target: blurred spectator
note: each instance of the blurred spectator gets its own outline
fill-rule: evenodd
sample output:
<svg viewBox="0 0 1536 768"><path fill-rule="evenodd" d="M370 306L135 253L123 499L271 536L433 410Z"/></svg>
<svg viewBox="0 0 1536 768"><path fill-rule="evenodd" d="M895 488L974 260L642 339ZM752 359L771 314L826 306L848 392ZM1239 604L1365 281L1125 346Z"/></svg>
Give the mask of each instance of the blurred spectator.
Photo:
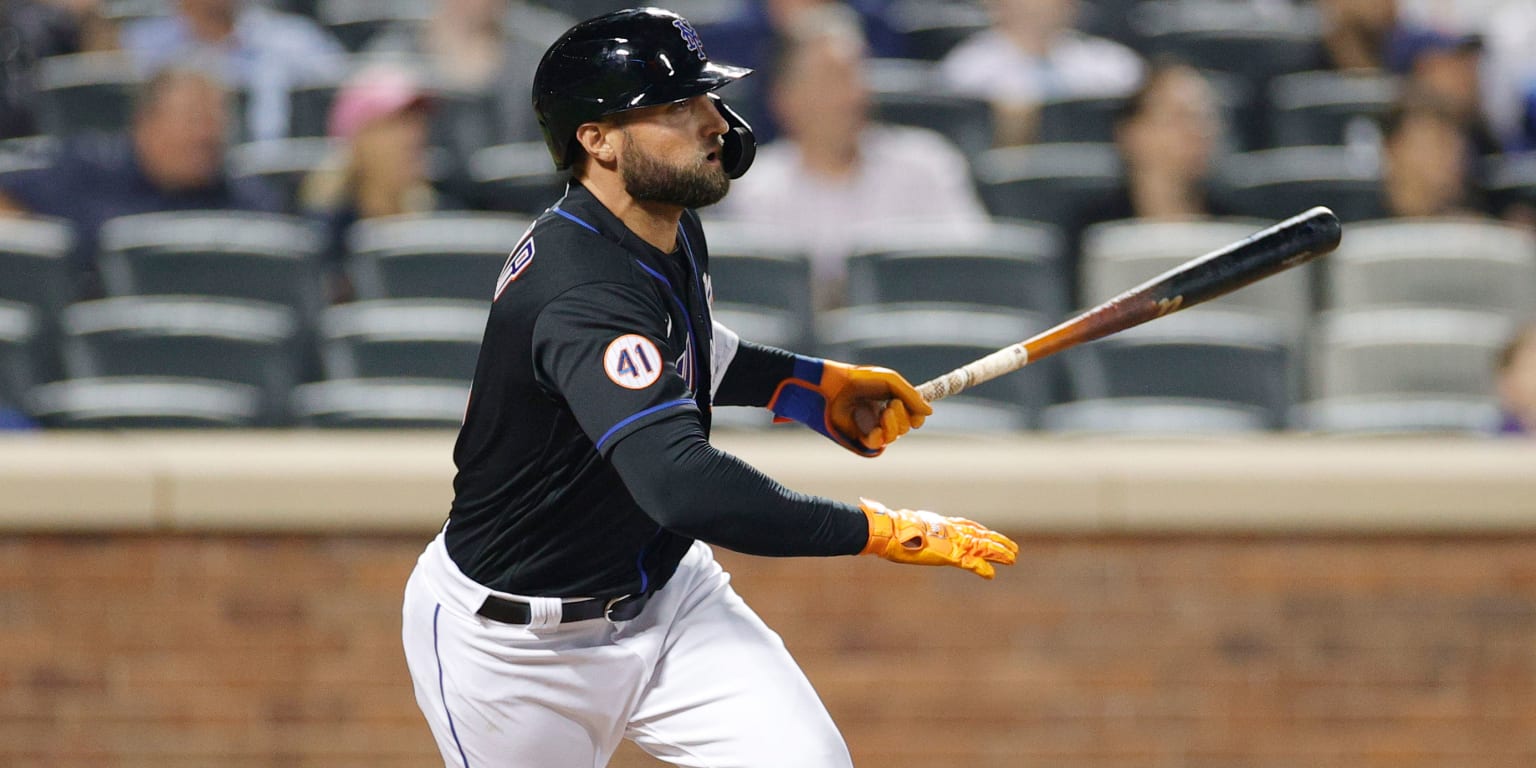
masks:
<svg viewBox="0 0 1536 768"><path fill-rule="evenodd" d="M100 292L94 276L98 228L106 221L117 216L172 210L229 209L276 211L281 207L277 196L255 179L228 179L223 163L228 120L226 92L212 77L194 70L172 68L158 73L143 86L130 129L126 134L86 135L65 140L51 167L9 174L0 180L0 214L34 214L64 218L73 224L77 234L76 265L80 274L82 295L88 297Z"/></svg>
<svg viewBox="0 0 1536 768"><path fill-rule="evenodd" d="M1497 362L1497 380L1498 396L1504 417L1501 432L1509 434L1536 434L1536 322L1529 322L1517 331L1501 352Z"/></svg>
<svg viewBox="0 0 1536 768"><path fill-rule="evenodd" d="M392 67L371 67L356 74L339 92L330 114L329 133L344 144L332 166L313 173L306 179L300 193L302 206L326 226L333 268L328 279L331 301L349 301L352 293L339 267L346 252L346 234L355 222L362 219L434 210L439 202L427 176L428 121L432 103L412 75Z"/></svg>
<svg viewBox="0 0 1536 768"><path fill-rule="evenodd" d="M1215 90L1198 69L1181 62L1166 60L1155 63L1115 118L1115 140L1125 173L1123 185L1111 194L1075 212L1070 221L1061 222L1069 247L1064 276L1072 286L1078 286L1077 247L1083 230L1096 223L1127 219L1176 220L1225 215L1231 213L1210 195L1211 176L1222 128Z"/></svg>
<svg viewBox="0 0 1536 768"><path fill-rule="evenodd" d="M1474 214L1473 191L1469 182L1472 147L1462 124L1452 108L1430 95L1410 92L1385 116L1383 128L1382 166L1383 190L1379 217L1418 217Z"/></svg>
<svg viewBox="0 0 1536 768"><path fill-rule="evenodd" d="M1485 47L1482 90L1485 112L1492 128L1509 150L1536 150L1536 2L1505 2L1500 9L1486 17L1483 32Z"/></svg>
<svg viewBox="0 0 1536 768"><path fill-rule="evenodd" d="M786 246L803 248L811 257L818 290L817 306L826 307L840 303L843 272L859 226L897 219L924 219L963 232L987 218L974 192L966 160L943 136L921 129L869 123L869 96L861 73L865 47L855 19L841 8L831 5L801 17L777 66L770 104L784 131L783 138L762 148L751 171L741 179L722 205L722 215L777 227Z"/></svg>
<svg viewBox="0 0 1536 768"><path fill-rule="evenodd" d="M403 55L426 65L427 70L421 73L429 82L482 96L491 102L495 125L488 126L484 137L466 137L454 147L461 155L490 144L539 140L540 134L530 99L533 76L545 48L576 22L555 12L512 0L439 0L434 13L426 24L403 22L384 29L369 42L364 53Z"/></svg>
<svg viewBox="0 0 1536 768"><path fill-rule="evenodd" d="M767 99L775 73L772 66L785 42L785 38L803 12L827 5L847 7L857 14L870 55L885 58L899 58L908 54L905 39L888 23L887 12L892 0L747 0L735 15L717 22L699 25L701 39L706 40L711 57L725 62L758 70L755 77L733 84L725 94L734 106L752 125L761 142L770 142L777 138L780 128Z"/></svg>
<svg viewBox="0 0 1536 768"><path fill-rule="evenodd" d="M174 15L141 19L126 26L121 35L122 46L142 71L154 71L169 64L191 62L217 72L225 82L248 91L248 133L252 139L272 139L287 136L289 115L288 92L291 85L307 80L337 77L343 69L342 46L310 18L276 12L252 0L176 0Z"/></svg>
<svg viewBox="0 0 1536 768"><path fill-rule="evenodd" d="M68 16L68 24L73 32L73 46L57 53L74 53L116 50L119 46L117 23L106 15L106 0L46 0L45 4L61 10ZM12 0L12 4L18 4L16 0ZM30 4L22 1L21 5Z"/></svg>
<svg viewBox="0 0 1536 768"><path fill-rule="evenodd" d="M1481 92L1482 39L1474 35L1452 34L1431 29L1403 26L1393 37L1388 62L1392 71L1405 77L1409 88L1428 94L1444 103L1462 123L1478 154L1485 156L1499 153L1503 148L1484 117Z"/></svg>
<svg viewBox="0 0 1536 768"><path fill-rule="evenodd" d="M1109 199L1095 207L1088 222L1133 218L1172 220L1223 214L1210 199L1208 186L1222 126L1215 90L1198 70L1184 63L1162 62L1154 65L1139 88L1133 93L1116 119L1116 144L1125 168L1125 186Z"/></svg>
<svg viewBox="0 0 1536 768"><path fill-rule="evenodd" d="M1379 71L1385 69L1389 45L1398 21L1398 5L1396 0L1317 0L1322 24L1322 40L1316 69Z"/></svg>
<svg viewBox="0 0 1536 768"><path fill-rule="evenodd" d="M989 0L992 28L975 34L958 45L940 63L940 73L947 86L959 92L988 99L995 105L998 146L1028 143L1035 134L1038 104L1052 98L1125 95L1138 85L1144 66L1136 53L1114 41L1087 35L1071 28L1079 6L1076 0Z"/></svg>
<svg viewBox="0 0 1536 768"><path fill-rule="evenodd" d="M0 5L0 22L7 35L6 47L0 51L9 57L17 47L34 58L81 52L81 31L75 19L61 3L38 0L11 0Z"/></svg>
<svg viewBox="0 0 1536 768"><path fill-rule="evenodd" d="M115 43L115 33L103 19L100 10L100 0L10 0L0 3L0 139L31 135L36 131L32 109L36 86L35 75L37 61L45 57L111 48Z"/></svg>

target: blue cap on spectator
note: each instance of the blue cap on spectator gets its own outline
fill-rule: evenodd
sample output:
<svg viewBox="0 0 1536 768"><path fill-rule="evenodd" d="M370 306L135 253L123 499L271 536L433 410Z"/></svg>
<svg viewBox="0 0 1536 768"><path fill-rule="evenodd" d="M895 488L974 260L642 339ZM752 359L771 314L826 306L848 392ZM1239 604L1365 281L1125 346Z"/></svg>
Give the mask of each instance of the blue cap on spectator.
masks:
<svg viewBox="0 0 1536 768"><path fill-rule="evenodd" d="M1388 47L1386 62L1389 69L1397 74L1405 74L1411 70L1420 57L1430 53L1451 52L1480 52L1484 44L1480 35L1465 33L1455 33L1431 28L1405 25L1395 32Z"/></svg>

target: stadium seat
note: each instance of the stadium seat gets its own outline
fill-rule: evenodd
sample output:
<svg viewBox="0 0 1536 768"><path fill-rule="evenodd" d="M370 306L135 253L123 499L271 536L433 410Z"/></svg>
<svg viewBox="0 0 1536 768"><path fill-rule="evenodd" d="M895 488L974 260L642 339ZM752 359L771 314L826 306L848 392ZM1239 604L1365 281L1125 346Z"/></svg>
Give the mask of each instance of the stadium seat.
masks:
<svg viewBox="0 0 1536 768"><path fill-rule="evenodd" d="M1115 138L1115 118L1128 99L1122 96L1085 96L1079 97L1047 99L1040 104L1035 139L1040 143L1079 142L1113 142Z"/></svg>
<svg viewBox="0 0 1536 768"><path fill-rule="evenodd" d="M323 245L321 235L311 223L295 217L248 212L198 211L144 214L115 218L105 223L101 231L101 274L109 296L174 295L218 296L271 302L298 309L307 324L322 302L319 255Z"/></svg>
<svg viewBox="0 0 1536 768"><path fill-rule="evenodd" d="M432 11L432 4L415 0L319 0L315 7L317 20L329 30L349 52L362 51L376 33L399 22L423 24L429 17Z"/></svg>
<svg viewBox="0 0 1536 768"><path fill-rule="evenodd" d="M899 0L890 4L885 15L893 30L903 38L908 57L929 61L939 61L963 40L989 27L989 20L984 8L968 2L934 2L930 0Z"/></svg>
<svg viewBox="0 0 1536 768"><path fill-rule="evenodd" d="M51 165L60 143L58 137L39 135L0 140L0 179L9 173L41 169Z"/></svg>
<svg viewBox="0 0 1536 768"><path fill-rule="evenodd" d="M1486 179L1486 191L1493 209L1503 214L1513 209L1523 208L1526 215L1536 214L1536 151L1502 155L1489 160L1485 173Z"/></svg>
<svg viewBox="0 0 1536 768"><path fill-rule="evenodd" d="M1118 153L1113 145L1100 143L1062 143L993 149L979 156L974 164L979 194L993 216L1042 222L1066 228L1080 218L1083 209L1104 199L1121 186L1123 171Z"/></svg>
<svg viewBox="0 0 1536 768"><path fill-rule="evenodd" d="M74 268L71 263L71 251L74 246L74 237L69 225L59 220L0 217L0 301L13 302L30 307L38 323L33 348L34 365L41 381L56 378L62 373L59 352L59 318L64 307L74 299L76 291Z"/></svg>
<svg viewBox="0 0 1536 768"><path fill-rule="evenodd" d="M432 147L428 161L431 178L440 184L447 179L462 185L467 178L467 159L476 151L507 142L523 141L530 138L525 132L526 126L507 125L492 91L473 91L440 82L429 83L435 107L430 117L428 142ZM462 190L454 189L453 194L464 194Z"/></svg>
<svg viewBox="0 0 1536 768"><path fill-rule="evenodd" d="M1373 150L1364 152L1348 148L1311 146L1274 149L1231 155L1219 165L1216 197L1236 214L1274 221L1290 217L1318 205L1328 206L1346 223L1379 217L1381 189L1378 158Z"/></svg>
<svg viewBox="0 0 1536 768"><path fill-rule="evenodd" d="M74 237L69 225L61 220L37 218L0 218L0 299L31 305L44 317L55 317L74 296L69 253L74 246Z"/></svg>
<svg viewBox="0 0 1536 768"><path fill-rule="evenodd" d="M566 190L567 174L556 170L551 163L548 150L543 142L520 142L489 147L476 151L468 160L468 173L475 186L475 196L480 206L497 210L537 215L560 199Z"/></svg>
<svg viewBox="0 0 1536 768"><path fill-rule="evenodd" d="M42 133L53 136L67 136L90 131L114 131L126 129L131 122L134 94L142 78L129 59L121 53L84 53L41 59L37 70L37 121Z"/></svg>
<svg viewBox="0 0 1536 768"><path fill-rule="evenodd" d="M1139 3L1130 20L1148 57L1172 56L1205 70L1228 73L1241 79L1249 92L1255 95L1259 109L1249 111L1238 132L1245 137L1245 147L1267 146L1270 137L1266 119L1268 84L1278 76L1316 68L1318 53L1318 23L1315 12L1285 6L1224 2L1220 0L1163 0Z"/></svg>
<svg viewBox="0 0 1536 768"><path fill-rule="evenodd" d="M1515 321L1536 311L1536 237L1526 228L1490 221L1459 219L1416 219L1368 222L1351 226L1339 250L1323 262L1327 272L1328 307L1344 309L1360 309L1374 306L1416 304L1501 312Z"/></svg>
<svg viewBox="0 0 1536 768"><path fill-rule="evenodd" d="M293 138L324 137L328 135L328 123L331 107L344 81L341 77L335 78L313 79L295 83L288 90L289 120L288 136Z"/></svg>
<svg viewBox="0 0 1536 768"><path fill-rule="evenodd" d="M1265 414L1265 426L1280 427L1294 398L1291 369L1291 344L1282 325L1260 314L1208 308L1205 312L1182 312L1121 332L1071 353L1076 399L1125 398L1177 398L1240 406Z"/></svg>
<svg viewBox="0 0 1536 768"><path fill-rule="evenodd" d="M105 19L120 26L139 19L170 15L173 11L173 0L104 0L101 4L100 12Z"/></svg>
<svg viewBox="0 0 1536 768"><path fill-rule="evenodd" d="M1495 402L1488 396L1380 395L1376 396L1345 396L1322 399L1299 405L1292 412L1290 426L1294 429L1341 435L1377 435L1407 433L1489 434L1496 432L1500 424L1501 414Z"/></svg>
<svg viewBox="0 0 1536 768"><path fill-rule="evenodd" d="M232 176L238 178L258 178L280 194L284 202L284 212L290 214L303 213L299 194L307 175L323 168L340 150L340 145L329 139L312 137L249 142L232 147L228 152L227 163Z"/></svg>
<svg viewBox="0 0 1536 768"><path fill-rule="evenodd" d="M320 427L361 428L456 428L462 423L469 393L468 382L410 378L334 380L304 384L296 388L293 395L293 409L301 424Z"/></svg>
<svg viewBox="0 0 1536 768"><path fill-rule="evenodd" d="M934 302L983 305L994 311L1022 311L1057 317L1066 312L1070 293L1061 272L1062 237L1054 228L1037 224L996 222L961 237L919 220L880 225L858 240L854 254L847 262L847 298L850 305Z"/></svg>
<svg viewBox="0 0 1536 768"><path fill-rule="evenodd" d="M1317 319L1310 373L1313 399L1385 395L1419 395L1487 397L1494 391L1494 361L1513 328L1508 319L1496 313L1425 307L1349 310L1329 310Z"/></svg>
<svg viewBox="0 0 1536 768"><path fill-rule="evenodd" d="M812 314L811 266L805 254L785 249L780 238L771 228L724 221L707 223L706 230L709 240L709 269L714 300L713 315L715 319L748 340L809 354L816 346Z"/></svg>
<svg viewBox="0 0 1536 768"><path fill-rule="evenodd" d="M319 329L323 364L327 380L367 378L430 378L467 384L472 379L490 307L488 301L411 300L375 300L332 306L323 312Z"/></svg>
<svg viewBox="0 0 1536 768"><path fill-rule="evenodd" d="M464 211L373 218L359 222L350 229L347 267L359 299L442 298L488 302L493 296L498 274L532 221L527 217Z"/></svg>
<svg viewBox="0 0 1536 768"><path fill-rule="evenodd" d="M70 378L142 376L208 379L248 385L261 391L263 423L285 423L288 392L295 383L302 350L297 345L298 323L292 308L261 302L181 296L156 296L107 299L73 304L64 311L65 369Z"/></svg>
<svg viewBox="0 0 1536 768"><path fill-rule="evenodd" d="M1109 299L1149 279L1207 253L1241 240L1268 225L1261 220L1213 219L1204 221L1171 222L1136 220L1108 222L1089 227L1084 233L1081 268L1085 304L1092 305ZM1308 325L1312 311L1310 265L1276 275L1190 311L1199 312L1207 308L1261 313L1288 327L1290 337L1299 341Z"/></svg>
<svg viewBox="0 0 1536 768"><path fill-rule="evenodd" d="M994 139L991 105L984 99L955 93L946 89L938 78L936 66L929 62L904 59L871 59L865 63L874 119L884 122L925 128L940 133L969 157L974 158L992 147Z"/></svg>
<svg viewBox="0 0 1536 768"><path fill-rule="evenodd" d="M1035 143L1110 143L1115 141L1116 119L1130 98L1124 95L1109 95L1048 98L1040 103L1035 138ZM1221 133L1218 138L1219 151L1228 151L1237 138L1231 132L1244 121L1250 113L1252 97L1245 82L1226 72L1201 71L1214 93Z"/></svg>
<svg viewBox="0 0 1536 768"><path fill-rule="evenodd" d="M32 390L28 399L29 410L47 427L106 429L113 428L146 428L249 427L263 424L263 399L259 388L224 381L151 377L112 377L96 379L72 379L43 385Z"/></svg>
<svg viewBox="0 0 1536 768"><path fill-rule="evenodd" d="M1391 108L1401 89L1399 81L1392 76L1324 71L1308 71L1276 77L1270 84L1270 102L1273 112L1272 143L1276 146L1361 145L1374 146L1380 137L1378 122Z"/></svg>
<svg viewBox="0 0 1536 768"><path fill-rule="evenodd" d="M24 407L24 394L38 381L33 356L32 345L36 336L39 323L34 309L28 305L4 301L0 301L0 409L18 409Z"/></svg>
<svg viewBox="0 0 1536 768"><path fill-rule="evenodd" d="M829 356L852 363L881 365L897 370L914 383L920 383L954 369L1006 345L1018 342L1047 327L1045 318L1017 313L985 312L966 305L914 304L847 308L826 313L824 340ZM935 415L934 429L1006 431L1030 426L1039 410L1053 401L1060 388L1058 367L1049 360L1028 370L981 384L945 401L945 408ZM950 408L957 403L976 403L976 409ZM944 416L944 410L954 411L954 417Z"/></svg>
<svg viewBox="0 0 1536 768"><path fill-rule="evenodd" d="M1273 424L1272 415L1265 409L1253 406L1191 398L1122 397L1084 400L1050 406L1041 414L1041 426L1045 431L1064 433L1147 435L1147 436L1226 434L1265 430Z"/></svg>

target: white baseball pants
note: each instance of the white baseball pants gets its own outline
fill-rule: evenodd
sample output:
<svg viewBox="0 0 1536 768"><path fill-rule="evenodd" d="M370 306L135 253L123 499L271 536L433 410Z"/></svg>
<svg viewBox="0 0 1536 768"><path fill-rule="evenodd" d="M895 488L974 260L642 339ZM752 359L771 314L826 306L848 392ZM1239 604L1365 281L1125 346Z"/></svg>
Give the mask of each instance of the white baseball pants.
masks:
<svg viewBox="0 0 1536 768"><path fill-rule="evenodd" d="M403 614L403 643L417 698L448 768L602 768L625 737L658 759L692 768L852 768L847 748L814 690L774 632L738 597L706 544L695 543L666 587L653 595L638 618L616 624L600 619L560 624L560 599L498 595L531 603L534 620L527 626L497 623L474 613L491 591L465 576L449 558L440 534L421 556L406 586Z"/></svg>

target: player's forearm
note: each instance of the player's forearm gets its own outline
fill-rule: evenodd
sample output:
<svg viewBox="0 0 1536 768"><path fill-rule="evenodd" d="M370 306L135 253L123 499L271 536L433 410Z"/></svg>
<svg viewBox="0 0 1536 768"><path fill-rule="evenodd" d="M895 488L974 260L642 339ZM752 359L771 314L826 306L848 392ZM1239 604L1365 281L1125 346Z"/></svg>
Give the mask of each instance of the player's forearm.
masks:
<svg viewBox="0 0 1536 768"><path fill-rule="evenodd" d="M739 344L713 401L719 405L767 407L780 383L793 375L797 356L784 350L743 340Z"/></svg>
<svg viewBox="0 0 1536 768"><path fill-rule="evenodd" d="M693 414L681 413L674 417L647 426L624 438L612 451L609 458L640 507L670 531L748 554L768 556L826 556L858 553L868 541L868 522L858 507L792 491L742 461L709 445Z"/></svg>

